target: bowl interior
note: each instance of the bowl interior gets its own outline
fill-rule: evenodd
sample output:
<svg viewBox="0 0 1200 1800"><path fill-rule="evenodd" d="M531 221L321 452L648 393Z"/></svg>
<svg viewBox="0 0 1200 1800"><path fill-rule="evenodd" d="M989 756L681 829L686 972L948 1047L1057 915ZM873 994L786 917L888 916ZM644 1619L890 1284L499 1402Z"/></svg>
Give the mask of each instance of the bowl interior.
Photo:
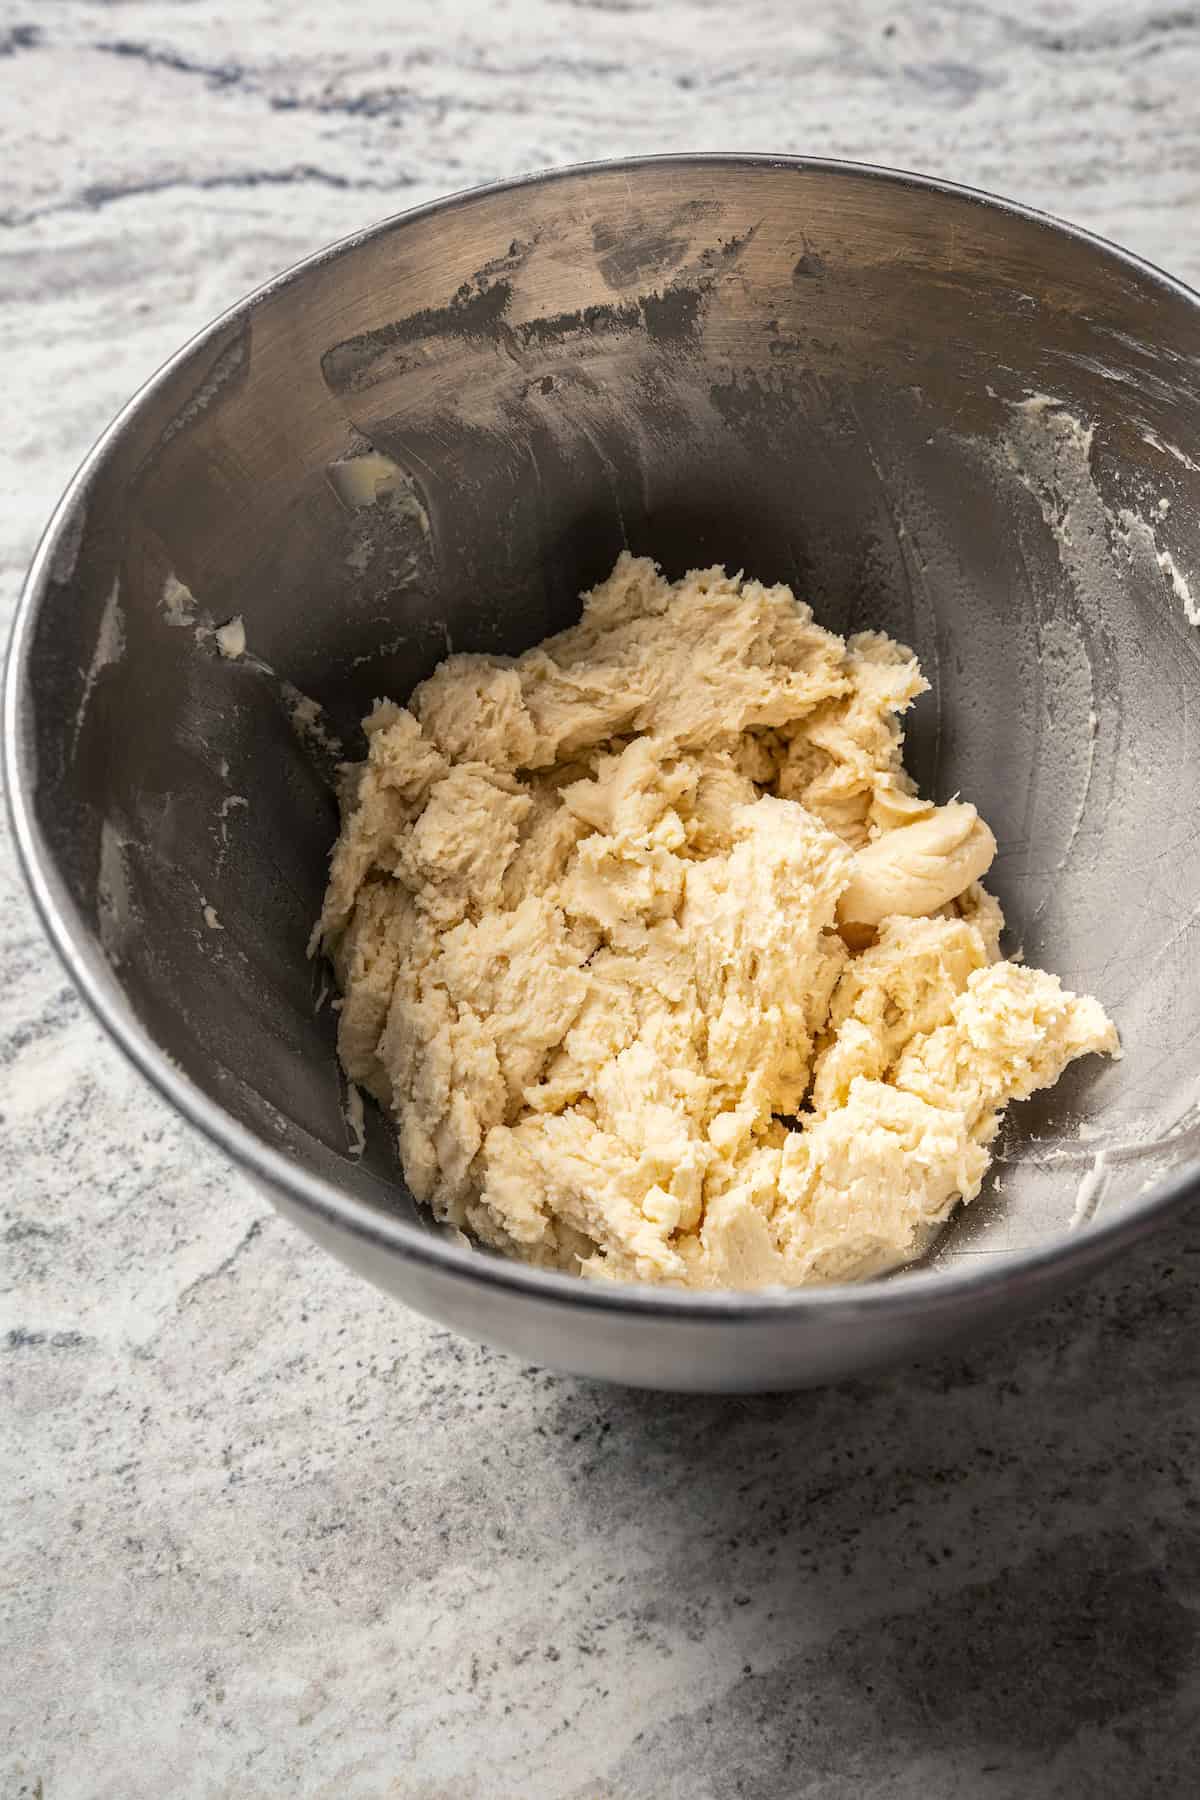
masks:
<svg viewBox="0 0 1200 1800"><path fill-rule="evenodd" d="M334 1056L334 1021L321 967L305 959L336 821L329 776L339 756L360 753L359 718L378 695L404 697L450 648L519 651L575 616L579 590L605 574L624 544L675 573L716 561L792 585L836 631L879 626L916 647L934 687L910 718L908 764L930 792L976 801L1001 845L993 880L1024 955L1103 999L1125 1040L1122 1063L1077 1065L1052 1092L1014 1111L988 1188L943 1237L934 1261L1018 1252L1129 1200L1197 1153L1196 1067L1200 1012L1200 837L1196 800L1200 690L1200 309L1183 291L1082 238L973 196L850 168L700 158L587 170L475 195L393 222L307 266L232 315L152 383L112 436L57 526L20 684L22 742L43 849L136 1018L189 1078L270 1145L375 1205L431 1228L402 1188L389 1128L369 1107L362 1155ZM246 653L226 656L216 629L237 615Z"/></svg>

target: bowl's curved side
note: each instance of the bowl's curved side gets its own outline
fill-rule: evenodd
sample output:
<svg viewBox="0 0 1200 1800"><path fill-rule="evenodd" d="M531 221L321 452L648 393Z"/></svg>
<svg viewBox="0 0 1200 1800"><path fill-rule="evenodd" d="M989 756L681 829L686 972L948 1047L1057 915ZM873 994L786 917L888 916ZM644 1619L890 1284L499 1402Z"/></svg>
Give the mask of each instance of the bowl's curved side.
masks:
<svg viewBox="0 0 1200 1800"><path fill-rule="evenodd" d="M376 1287L458 1334L538 1365L593 1379L662 1391L701 1393L768 1393L815 1387L888 1369L980 1339L1014 1324L1095 1274L1155 1222L1148 1217L1133 1232L1094 1234L1073 1244L1071 1257L1047 1253L990 1271L985 1279L946 1278L793 1294L697 1296L698 1304L664 1305L625 1287L597 1295L597 1284L567 1277L516 1286L484 1278L470 1281L443 1260L396 1254L346 1219L298 1201L293 1193L258 1182L279 1212L320 1247Z"/></svg>

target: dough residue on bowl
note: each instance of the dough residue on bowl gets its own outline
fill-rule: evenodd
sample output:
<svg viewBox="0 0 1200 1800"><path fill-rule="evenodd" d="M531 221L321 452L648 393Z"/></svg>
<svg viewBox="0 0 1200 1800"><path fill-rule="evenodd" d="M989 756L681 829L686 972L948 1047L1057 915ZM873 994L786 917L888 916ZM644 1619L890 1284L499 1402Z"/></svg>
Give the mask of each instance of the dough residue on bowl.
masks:
<svg viewBox="0 0 1200 1800"><path fill-rule="evenodd" d="M403 707L382 700L364 722L370 754L342 771L342 826L315 940L330 953L343 996L338 1049L346 1072L395 1116L407 1184L442 1220L531 1263L593 1276L716 1288L856 1280L920 1256L956 1204L978 1193L1004 1107L1055 1081L1070 1060L1093 1050L1119 1055L1117 1034L1097 1000L1066 993L1053 975L1000 959L1001 908L980 884L996 846L972 806L924 801L903 768L900 716L927 686L911 650L874 631L844 639L821 628L792 592L709 568L668 583L653 562L623 554L610 578L584 596L582 621L517 658L450 655Z"/></svg>

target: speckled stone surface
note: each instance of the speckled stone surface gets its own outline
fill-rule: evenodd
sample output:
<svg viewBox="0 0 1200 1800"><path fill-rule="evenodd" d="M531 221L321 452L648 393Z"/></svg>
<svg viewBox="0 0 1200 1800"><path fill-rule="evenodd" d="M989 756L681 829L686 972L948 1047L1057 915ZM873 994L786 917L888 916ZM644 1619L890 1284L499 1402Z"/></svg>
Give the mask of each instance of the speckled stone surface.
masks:
<svg viewBox="0 0 1200 1800"><path fill-rule="evenodd" d="M42 941L4 839L0 852L0 1791L5 1800L307 1795L350 1800L661 1800L1192 1796L1200 1785L1200 1218L1180 1222L1070 1303L976 1352L853 1387L773 1400L695 1401L595 1388L488 1354L389 1304L309 1247L147 1091L90 1023ZM440 0L293 0L0 0L0 345L5 393L0 607L5 625L39 526L91 438L155 364L228 302L281 266L371 218L462 185L548 163L626 152L696 148L804 149L918 167L1016 195L1113 236L1186 278L1200 278L1200 13L1171 4L795 5L783 0Z"/></svg>

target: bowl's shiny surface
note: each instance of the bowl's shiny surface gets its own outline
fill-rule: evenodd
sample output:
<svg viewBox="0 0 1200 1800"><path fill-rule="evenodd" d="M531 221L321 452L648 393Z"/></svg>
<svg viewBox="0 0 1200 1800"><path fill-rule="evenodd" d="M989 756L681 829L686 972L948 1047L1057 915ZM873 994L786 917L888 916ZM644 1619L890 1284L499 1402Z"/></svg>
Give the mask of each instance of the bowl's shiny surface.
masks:
<svg viewBox="0 0 1200 1800"><path fill-rule="evenodd" d="M264 1181L287 1214L365 1275L464 1332L582 1372L673 1387L754 1389L810 1383L906 1355L1034 1304L1104 1260L1199 1186L1196 1098L1200 1004L1199 640L1189 582L1200 555L1200 301L1171 280L1082 234L960 189L847 165L699 156L584 168L465 195L391 221L302 265L219 321L148 383L101 441L67 493L38 552L19 613L6 679L6 775L19 844L43 916L75 979L119 1041L182 1111ZM328 773L376 695L404 696L448 647L518 650L561 626L625 542L676 572L715 560L791 584L839 631L879 625L915 645L935 688L911 720L909 762L928 790L975 800L1001 842L994 882L1025 955L1102 998L1123 1032L1124 1062L1082 1066L1012 1119L994 1179L922 1268L865 1289L758 1295L697 1295L587 1285L522 1269L444 1239L403 1191L387 1126L371 1116L361 1157L347 1122L319 971L304 958L336 823ZM249 654L221 656L211 628L241 615Z"/></svg>

